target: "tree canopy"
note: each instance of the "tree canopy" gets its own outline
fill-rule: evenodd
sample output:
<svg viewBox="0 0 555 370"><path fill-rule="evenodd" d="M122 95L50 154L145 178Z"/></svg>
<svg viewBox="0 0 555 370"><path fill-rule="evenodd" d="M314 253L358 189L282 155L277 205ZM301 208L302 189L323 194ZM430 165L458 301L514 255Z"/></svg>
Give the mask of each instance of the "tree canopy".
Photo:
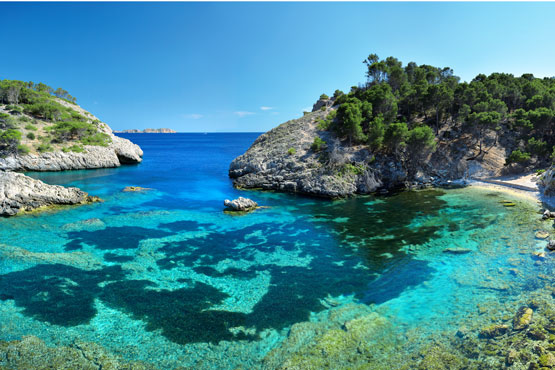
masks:
<svg viewBox="0 0 555 370"><path fill-rule="evenodd" d="M484 139L488 137L509 133L514 136L513 146L517 151L507 163L522 163L534 157L542 164L555 149L554 127L555 123L555 78L537 78L528 73L518 77L505 73L479 74L471 82L461 82L450 67L442 68L411 62L404 66L401 61L393 57L381 59L375 54L370 54L363 62L366 67L366 82L354 87L346 95L337 90L333 96L337 110L337 116L327 127L341 137L345 137L353 144L367 144L371 150L397 155L416 153L416 157L436 149L436 137L441 136L440 132L457 125L471 134L479 148L480 154L484 149Z"/></svg>

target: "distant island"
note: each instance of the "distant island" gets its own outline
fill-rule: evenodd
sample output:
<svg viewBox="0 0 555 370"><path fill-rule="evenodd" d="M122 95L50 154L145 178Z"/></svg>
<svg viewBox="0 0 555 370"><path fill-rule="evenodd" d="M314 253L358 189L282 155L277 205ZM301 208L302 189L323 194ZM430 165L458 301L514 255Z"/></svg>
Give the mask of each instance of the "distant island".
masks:
<svg viewBox="0 0 555 370"><path fill-rule="evenodd" d="M153 129L151 128L147 128L143 130L133 129L118 131L113 131L116 133L176 133L176 131L168 128L161 128Z"/></svg>

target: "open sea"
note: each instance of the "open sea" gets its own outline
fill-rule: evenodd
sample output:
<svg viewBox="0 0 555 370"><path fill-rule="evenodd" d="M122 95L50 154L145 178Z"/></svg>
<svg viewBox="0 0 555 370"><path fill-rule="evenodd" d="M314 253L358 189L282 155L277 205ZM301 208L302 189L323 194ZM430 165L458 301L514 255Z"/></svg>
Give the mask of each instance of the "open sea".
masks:
<svg viewBox="0 0 555 370"><path fill-rule="evenodd" d="M110 169L28 174L51 184L75 186L104 199L103 203L58 209L39 214L0 219L0 340L9 341L34 334L51 346L69 345L77 340L96 343L126 359L150 363L161 369L187 368L202 369L292 369L353 368L362 357L368 369L397 369L422 348L467 332L476 336L481 326L509 319L530 294L552 283L537 276L552 276L552 263L532 255L543 250L546 242L535 237L537 230L551 231L551 224L540 222L539 205L516 198L514 207L502 206L507 194L475 188L405 192L385 197L363 196L334 201L273 192L235 190L228 176L229 163L249 147L258 135L251 133L215 134L121 134L141 146L145 156L142 164ZM248 214L236 215L223 212L223 200L245 195L265 207ZM121 192L126 185L152 188L144 192ZM448 247L464 253L446 253Z"/></svg>

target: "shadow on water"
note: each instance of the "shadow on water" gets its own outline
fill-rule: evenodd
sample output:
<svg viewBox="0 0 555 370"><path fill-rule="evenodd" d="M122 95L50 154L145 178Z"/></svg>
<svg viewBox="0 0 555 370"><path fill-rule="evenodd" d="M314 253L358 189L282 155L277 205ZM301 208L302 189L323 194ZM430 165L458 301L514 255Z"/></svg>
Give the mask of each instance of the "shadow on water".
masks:
<svg viewBox="0 0 555 370"><path fill-rule="evenodd" d="M91 245L100 250L125 249L137 249L141 240L152 238L160 238L168 236L173 234L166 231L139 227L132 227L126 226L124 227L108 227L102 230L92 231L76 231L68 232L67 237L72 240L65 244L65 251L72 251L82 249L83 244Z"/></svg>
<svg viewBox="0 0 555 370"><path fill-rule="evenodd" d="M222 340L255 339L260 331L270 328L280 330L298 322L309 320L311 313L325 309L322 298L352 295L366 303L381 303L398 296L406 289L427 280L433 271L425 262L416 260L399 249L407 243L420 244L434 238L437 228L412 226L415 219L436 214L444 204L438 197L442 192L423 192L416 194L406 193L368 204L368 198L358 198L316 208L313 202L300 206L321 217L300 218L294 223L261 223L234 231L216 232L216 226L192 221L179 221L160 225L161 230L136 227L111 227L97 231L69 232L66 250L76 250L87 244L100 250L129 249L137 248L141 239L166 237L174 232L202 230L209 232L204 236L178 242L168 242L157 251L166 255L157 261L158 269L182 271L192 269L197 273L216 278L228 278L231 285L238 279L253 279L262 273L271 275L268 291L249 313L231 312L211 308L222 303L229 295L208 284L181 279L185 286L175 290L160 289L153 281L126 279L126 273L117 265L94 271L87 271L60 265L42 265L0 276L0 300L12 299L25 315L57 325L70 326L87 323L96 313L93 300L98 299L107 305L145 322L148 330L158 330L171 341L178 343L209 342L216 343ZM240 269L231 266L223 269L216 265L228 259L247 262L250 268ZM103 256L107 262L127 262L130 258L110 252ZM232 328L240 327L256 329L252 335ZM393 256L387 259L381 255L387 252ZM288 263L275 263L281 258ZM323 225L326 230L314 228Z"/></svg>

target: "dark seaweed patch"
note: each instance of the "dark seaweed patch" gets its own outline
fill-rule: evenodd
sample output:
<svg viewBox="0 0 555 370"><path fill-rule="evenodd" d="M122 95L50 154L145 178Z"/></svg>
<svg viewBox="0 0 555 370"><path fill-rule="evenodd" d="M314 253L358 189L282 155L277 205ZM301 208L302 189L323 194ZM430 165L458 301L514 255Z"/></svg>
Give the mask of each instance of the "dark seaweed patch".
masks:
<svg viewBox="0 0 555 370"><path fill-rule="evenodd" d="M82 248L83 244L91 245L101 250L126 249L134 249L138 247L140 241L144 239L155 238L162 238L173 234L165 231L140 227L126 227L108 227L102 230L92 231L82 231L68 232L67 237L72 240L65 245L65 250L70 251L77 250Z"/></svg>
<svg viewBox="0 0 555 370"><path fill-rule="evenodd" d="M216 343L222 340L233 340L254 338L241 332L234 334L228 329L245 324L245 314L218 310L211 310L210 307L223 301L228 295L208 285L198 282L191 288L185 288L172 291L166 290L154 290L148 289L156 284L143 280L129 280L107 284L100 298L110 306L124 311L136 319L144 320L147 324L147 330L162 330L162 334L170 340L180 344L196 342L207 342Z"/></svg>
<svg viewBox="0 0 555 370"><path fill-rule="evenodd" d="M64 265L38 265L25 270L14 272L0 276L0 298L4 300L13 298L17 306L24 308L23 314L39 320L62 326L71 326L88 323L95 316L94 299L100 291L99 283L108 280L119 280L123 278L124 274L119 266L113 266L94 271L87 271Z"/></svg>
<svg viewBox="0 0 555 370"><path fill-rule="evenodd" d="M169 223L163 223L158 226L164 229L168 229L174 232L189 231L196 231L202 227L206 227L212 225L205 223L200 223L195 221L185 220L180 220L182 221L177 221Z"/></svg>
<svg viewBox="0 0 555 370"><path fill-rule="evenodd" d="M135 258L134 257L125 255L120 255L108 252L109 253L105 253L103 257L105 261L109 262L122 263L131 261Z"/></svg>

